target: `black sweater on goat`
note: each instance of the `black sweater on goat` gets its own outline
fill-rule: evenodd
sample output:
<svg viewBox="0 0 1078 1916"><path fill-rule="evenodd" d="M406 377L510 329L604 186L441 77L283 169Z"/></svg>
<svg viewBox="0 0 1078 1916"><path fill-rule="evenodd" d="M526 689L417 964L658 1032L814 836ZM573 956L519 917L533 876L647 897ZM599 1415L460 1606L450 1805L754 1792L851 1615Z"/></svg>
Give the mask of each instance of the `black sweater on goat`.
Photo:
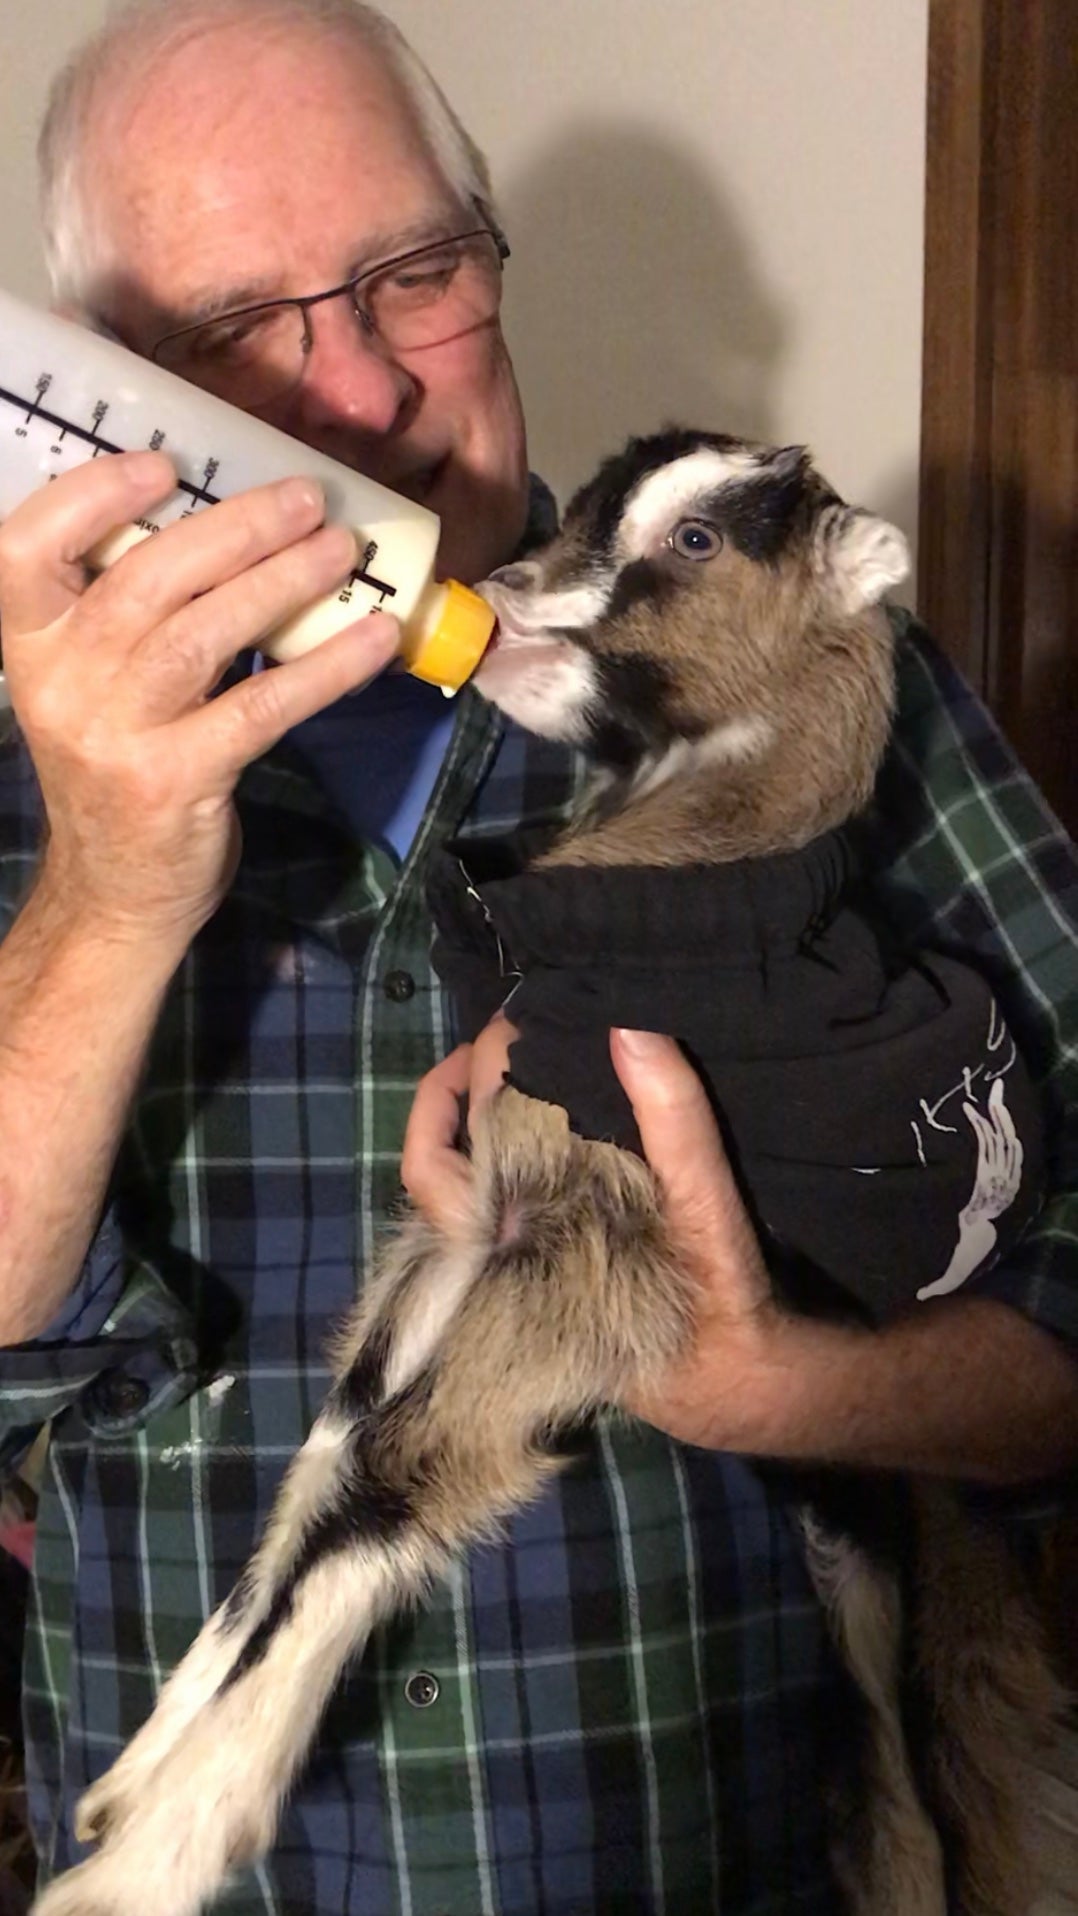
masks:
<svg viewBox="0 0 1078 1916"><path fill-rule="evenodd" d="M675 1035L705 1082L740 1184L777 1276L795 1301L807 1308L855 1308L876 1323L925 1295L954 1291L1011 1245L1038 1204L1041 1163L1039 1100L987 982L970 966L929 952L902 953L863 895L846 835L832 832L793 853L706 867L523 867L521 848L480 840L448 846L437 858L429 890L436 925L435 964L456 1002L462 1037L471 1038L502 1004L522 1034L510 1053L510 1081L529 1096L563 1106L576 1133L641 1151L635 1120L609 1060L608 1033L615 1024Z"/></svg>

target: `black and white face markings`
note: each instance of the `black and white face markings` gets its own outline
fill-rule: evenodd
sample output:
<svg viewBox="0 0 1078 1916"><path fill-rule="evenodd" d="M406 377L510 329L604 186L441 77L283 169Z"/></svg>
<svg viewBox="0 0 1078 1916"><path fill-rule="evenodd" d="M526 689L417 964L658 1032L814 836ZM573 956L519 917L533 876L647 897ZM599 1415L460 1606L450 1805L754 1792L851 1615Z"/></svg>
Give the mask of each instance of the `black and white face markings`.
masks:
<svg viewBox="0 0 1078 1916"><path fill-rule="evenodd" d="M657 765L697 748L716 758L741 758L757 748L759 727L743 713L728 724L701 711L700 673L709 667L708 631L721 628L722 595L731 591L732 558L773 575L786 560L814 553L805 579L833 578L835 613L851 615L905 574L905 543L893 528L845 506L817 474L804 447L763 447L726 436L673 429L629 443L569 503L562 531L544 552L499 571L480 587L499 615L499 637L474 678L477 689L529 730L578 745L613 774L652 776ZM852 522L857 532L850 581L844 575ZM717 671L721 664L712 645L709 656Z"/></svg>

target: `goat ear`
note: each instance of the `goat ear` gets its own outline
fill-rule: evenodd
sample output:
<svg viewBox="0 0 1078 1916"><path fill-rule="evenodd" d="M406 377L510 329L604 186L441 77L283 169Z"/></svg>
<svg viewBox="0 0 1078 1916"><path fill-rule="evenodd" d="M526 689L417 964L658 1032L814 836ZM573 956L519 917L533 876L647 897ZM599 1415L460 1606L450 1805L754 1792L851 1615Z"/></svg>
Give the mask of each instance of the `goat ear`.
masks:
<svg viewBox="0 0 1078 1916"><path fill-rule="evenodd" d="M811 456L807 446L792 444L775 449L766 459L766 468L769 477L785 478L804 475L810 466Z"/></svg>
<svg viewBox="0 0 1078 1916"><path fill-rule="evenodd" d="M887 590L907 576L910 568L909 548L905 536L894 526L862 509L836 503L822 511L814 537L814 560L818 574L847 614L854 614L880 601Z"/></svg>

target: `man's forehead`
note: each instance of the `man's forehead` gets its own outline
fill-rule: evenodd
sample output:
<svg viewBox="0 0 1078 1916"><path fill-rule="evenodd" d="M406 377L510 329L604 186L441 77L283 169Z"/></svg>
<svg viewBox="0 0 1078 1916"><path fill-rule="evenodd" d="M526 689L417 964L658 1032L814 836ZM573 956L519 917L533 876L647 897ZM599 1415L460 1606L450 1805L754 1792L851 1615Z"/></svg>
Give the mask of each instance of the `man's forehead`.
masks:
<svg viewBox="0 0 1078 1916"><path fill-rule="evenodd" d="M154 68L118 120L104 160L112 181L108 198L121 209L117 236L121 252L139 251L131 263L159 319L180 324L259 299L318 290L321 277L333 280L444 235L460 219L451 192L427 148L410 101L392 75L363 48L303 32L251 46L246 62L238 58L244 39L234 24L191 39Z"/></svg>
<svg viewBox="0 0 1078 1916"><path fill-rule="evenodd" d="M253 148L259 163L272 170L275 153L289 151L291 128L298 127L309 166L336 149L373 140L395 147L401 157L425 144L413 101L386 59L354 35L315 30L311 23L295 22L260 31L243 19L218 22L163 48L140 65L137 60L117 72L115 86L105 81L98 119L110 145L116 139L135 150L127 159L137 165L162 137L178 141L193 159L208 143Z"/></svg>
<svg viewBox="0 0 1078 1916"><path fill-rule="evenodd" d="M158 90L167 95L179 86L193 94L221 83L239 99L262 67L295 74L298 89L321 67L336 73L362 74L372 85L399 91L398 73L381 49L355 31L346 31L339 25L294 13L273 18L237 7L199 20L196 9L187 28L163 35L152 27L140 40L136 24L131 44L121 43L114 66L100 76L105 89L149 98Z"/></svg>

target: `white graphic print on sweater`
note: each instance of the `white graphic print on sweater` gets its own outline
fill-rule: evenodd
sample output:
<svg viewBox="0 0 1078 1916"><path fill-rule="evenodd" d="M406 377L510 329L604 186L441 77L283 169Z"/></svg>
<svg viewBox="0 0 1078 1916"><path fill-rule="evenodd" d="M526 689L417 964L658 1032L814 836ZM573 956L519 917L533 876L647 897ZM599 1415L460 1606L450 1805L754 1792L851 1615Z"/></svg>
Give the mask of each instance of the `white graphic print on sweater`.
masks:
<svg viewBox="0 0 1078 1916"><path fill-rule="evenodd" d="M956 1290L988 1259L995 1247L998 1235L995 1222L1016 1200L1021 1184L1024 1150L1005 1100L1003 1079L1017 1059L1017 1047L993 1001L987 1039L987 1060L973 1069L964 1069L961 1080L931 1106L921 1100L923 1119L930 1128L956 1133L958 1127L942 1121L941 1112L950 1099L962 1096L962 1113L973 1130L978 1150L973 1189L958 1218L958 1238L943 1276L917 1291L919 1301ZM925 1162L923 1139L918 1123L911 1120L921 1162ZM983 1111L977 1103L977 1081L990 1087Z"/></svg>

